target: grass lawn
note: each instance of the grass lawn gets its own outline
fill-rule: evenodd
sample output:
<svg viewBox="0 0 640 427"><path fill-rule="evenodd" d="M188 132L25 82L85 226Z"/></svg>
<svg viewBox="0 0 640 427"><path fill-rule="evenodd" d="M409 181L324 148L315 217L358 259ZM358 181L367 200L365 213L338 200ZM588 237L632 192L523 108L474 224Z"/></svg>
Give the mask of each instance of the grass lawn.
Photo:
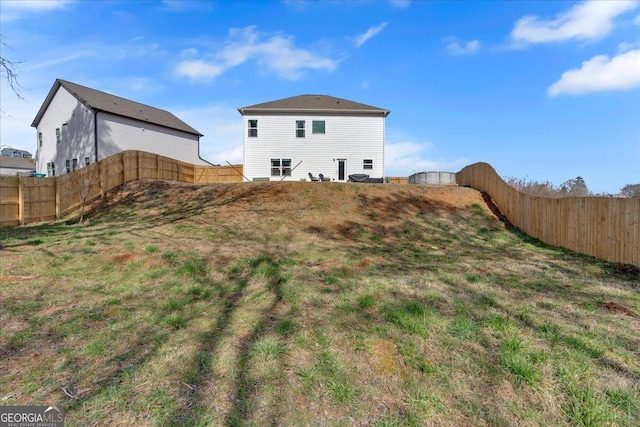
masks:
<svg viewBox="0 0 640 427"><path fill-rule="evenodd" d="M50 224L0 229L0 405L61 404L67 410L66 426L101 424L151 426L257 425L498 426L640 426L640 271L635 267L612 264L545 245L504 227L489 211L478 193L468 188L324 183L257 183L198 186L143 181L126 185L97 207L87 224Z"/></svg>

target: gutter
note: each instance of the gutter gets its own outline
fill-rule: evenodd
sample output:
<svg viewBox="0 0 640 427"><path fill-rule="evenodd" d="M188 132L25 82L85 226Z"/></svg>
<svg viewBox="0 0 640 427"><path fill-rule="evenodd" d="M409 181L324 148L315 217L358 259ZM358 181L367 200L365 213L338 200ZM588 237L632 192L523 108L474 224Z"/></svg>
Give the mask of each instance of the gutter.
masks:
<svg viewBox="0 0 640 427"><path fill-rule="evenodd" d="M277 114L298 114L311 113L323 115L361 115L380 116L387 117L391 111L387 110L376 110L354 109L319 109L289 108L239 108L238 110L241 115L250 114L262 114L266 113Z"/></svg>

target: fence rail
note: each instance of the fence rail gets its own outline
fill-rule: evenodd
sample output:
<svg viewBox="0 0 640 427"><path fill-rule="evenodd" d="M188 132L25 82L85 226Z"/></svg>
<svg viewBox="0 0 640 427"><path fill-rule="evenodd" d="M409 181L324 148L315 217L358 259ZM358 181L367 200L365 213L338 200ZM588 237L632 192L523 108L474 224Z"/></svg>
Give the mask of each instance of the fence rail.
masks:
<svg viewBox="0 0 640 427"><path fill-rule="evenodd" d="M125 151L83 168L64 175L50 178L10 177L0 177L0 226L9 226L51 220L61 217L85 203L95 199L124 183L140 179L162 179L197 184L228 182L243 182L242 165L230 166L197 166L154 154L140 151Z"/></svg>
<svg viewBox="0 0 640 427"><path fill-rule="evenodd" d="M555 246L559 246L610 261L631 264L640 266L640 198L585 197L547 198L532 196L518 191L503 181L488 163L477 163L466 167L456 174L457 183L488 193L496 205L511 223L528 235Z"/></svg>

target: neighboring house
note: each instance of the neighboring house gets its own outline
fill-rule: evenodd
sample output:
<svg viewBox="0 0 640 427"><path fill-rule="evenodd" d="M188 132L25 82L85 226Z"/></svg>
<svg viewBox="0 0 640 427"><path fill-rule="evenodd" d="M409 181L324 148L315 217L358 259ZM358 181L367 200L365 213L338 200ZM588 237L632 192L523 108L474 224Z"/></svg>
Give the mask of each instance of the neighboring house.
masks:
<svg viewBox="0 0 640 427"><path fill-rule="evenodd" d="M15 156L10 156L0 155L0 176L27 176L35 171L35 162L31 159Z"/></svg>
<svg viewBox="0 0 640 427"><path fill-rule="evenodd" d="M291 180L309 179L309 172L316 178L321 173L327 178L338 181L347 181L350 174L366 174L373 178L382 178L384 174L385 119L390 111L351 101L324 95L301 95L237 109L243 117L244 147L244 174L248 179Z"/></svg>
<svg viewBox="0 0 640 427"><path fill-rule="evenodd" d="M36 167L37 171L52 176L60 175L126 150L138 150L157 154L193 164L210 165L199 157L199 138L203 135L169 112L63 80L57 79L31 125L37 129L37 142Z"/></svg>
<svg viewBox="0 0 640 427"><path fill-rule="evenodd" d="M16 149L7 145L0 145L0 156L20 157L23 158L30 159L34 156L28 151L24 150Z"/></svg>

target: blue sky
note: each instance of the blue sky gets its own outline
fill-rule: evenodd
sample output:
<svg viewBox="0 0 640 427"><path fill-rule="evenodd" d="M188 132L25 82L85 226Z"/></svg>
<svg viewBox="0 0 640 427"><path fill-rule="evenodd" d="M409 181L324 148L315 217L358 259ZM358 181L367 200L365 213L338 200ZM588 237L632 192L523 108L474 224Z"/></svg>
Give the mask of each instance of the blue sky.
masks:
<svg viewBox="0 0 640 427"><path fill-rule="evenodd" d="M36 133L30 124L57 77L171 111L205 135L201 140L201 157L215 163L242 162L242 122L236 108L301 94L327 94L391 110L386 122L386 176L404 176L428 170L456 171L479 160L490 163L501 176L559 183L582 175L591 191L615 193L625 184L640 183L640 1L571 2L567 1L269 1L220 2L198 1L0 1L0 31L3 39L2 56L15 62L24 100L18 99L2 80L0 136L1 143L36 152Z"/></svg>

